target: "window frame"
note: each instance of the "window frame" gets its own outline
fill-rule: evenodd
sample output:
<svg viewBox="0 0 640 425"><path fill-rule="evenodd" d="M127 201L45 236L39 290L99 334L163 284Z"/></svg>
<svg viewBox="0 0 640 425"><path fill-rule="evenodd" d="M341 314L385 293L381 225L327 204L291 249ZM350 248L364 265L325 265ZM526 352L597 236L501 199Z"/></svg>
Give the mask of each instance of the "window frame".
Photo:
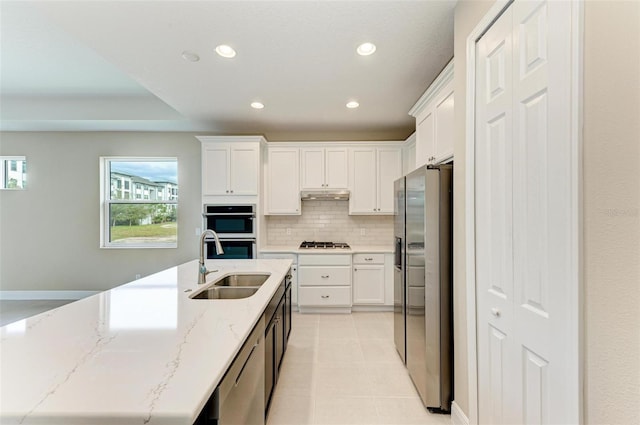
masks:
<svg viewBox="0 0 640 425"><path fill-rule="evenodd" d="M177 157L149 157L137 156L133 157L109 156L100 157L100 248L107 249L144 249L148 248L155 249L173 249L178 248L178 229L179 205L179 198L175 200L166 199L160 200L140 199L136 199L134 190L135 184L130 185L130 199L111 200L111 162L168 162L175 161L176 165L176 173L179 174ZM111 242L110 237L110 223L111 225L110 207L115 204L124 204L131 205L142 204L146 205L151 204L176 205L176 238L175 242L156 242L130 243L122 244ZM126 190L123 183L122 194ZM179 187L179 182L174 183Z"/></svg>
<svg viewBox="0 0 640 425"><path fill-rule="evenodd" d="M17 191L24 190L28 187L26 175L26 164L27 160L26 156L19 156L0 156L0 190ZM22 180L23 187L7 187L7 176L8 172L17 172L17 162L24 162L24 166L22 172L25 176ZM10 162L16 162L16 170L11 170Z"/></svg>

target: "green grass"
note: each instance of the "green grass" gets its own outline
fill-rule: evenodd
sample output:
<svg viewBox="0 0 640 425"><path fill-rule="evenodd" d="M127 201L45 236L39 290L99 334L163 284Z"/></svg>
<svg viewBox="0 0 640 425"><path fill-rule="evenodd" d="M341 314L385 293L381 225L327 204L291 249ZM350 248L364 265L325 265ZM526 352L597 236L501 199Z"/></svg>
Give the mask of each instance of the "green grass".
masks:
<svg viewBox="0 0 640 425"><path fill-rule="evenodd" d="M138 225L127 226L129 225L115 226L111 226L111 241L114 241L131 238L175 238L177 234L177 223L164 223L160 224Z"/></svg>

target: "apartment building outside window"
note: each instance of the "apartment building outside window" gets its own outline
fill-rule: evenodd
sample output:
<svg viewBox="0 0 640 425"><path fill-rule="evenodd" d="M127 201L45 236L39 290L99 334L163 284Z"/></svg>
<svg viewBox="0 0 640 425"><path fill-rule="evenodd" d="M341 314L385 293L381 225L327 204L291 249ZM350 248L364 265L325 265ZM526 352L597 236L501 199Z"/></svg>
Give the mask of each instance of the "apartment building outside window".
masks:
<svg viewBox="0 0 640 425"><path fill-rule="evenodd" d="M177 247L177 212L178 208L177 187L177 158L134 158L102 157L101 162L102 189L101 228L101 246L107 248L173 248ZM176 187L176 196L171 198L161 195Z"/></svg>

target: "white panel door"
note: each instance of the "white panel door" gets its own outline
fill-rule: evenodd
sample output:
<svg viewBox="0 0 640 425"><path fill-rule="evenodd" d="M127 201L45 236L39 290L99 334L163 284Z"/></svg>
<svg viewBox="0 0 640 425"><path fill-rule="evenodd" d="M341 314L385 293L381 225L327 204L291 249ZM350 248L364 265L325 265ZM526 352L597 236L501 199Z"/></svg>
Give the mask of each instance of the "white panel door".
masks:
<svg viewBox="0 0 640 425"><path fill-rule="evenodd" d="M353 304L384 304L385 298L384 265L354 265L353 272Z"/></svg>
<svg viewBox="0 0 640 425"><path fill-rule="evenodd" d="M325 181L324 172L325 174L324 148L301 148L301 187L303 190L308 189L324 189Z"/></svg>
<svg viewBox="0 0 640 425"><path fill-rule="evenodd" d="M378 179L377 184L378 189L377 198L377 212L382 213L393 214L395 206L394 182L401 176L402 166L401 149L387 149L381 148L377 150L377 167L378 171L377 175Z"/></svg>
<svg viewBox="0 0 640 425"><path fill-rule="evenodd" d="M570 104L570 2L515 1L478 41L476 48L476 196L476 261L479 424L525 424L570 423L571 384L565 377L575 361L570 343L571 322L568 317L571 245Z"/></svg>
<svg viewBox="0 0 640 425"><path fill-rule="evenodd" d="M429 106L429 109L425 111L424 116L418 123L416 129L416 141L415 162L416 168L433 162L435 150L435 132L433 108Z"/></svg>
<svg viewBox="0 0 640 425"><path fill-rule="evenodd" d="M325 188L344 189L348 188L348 159L347 148L326 148L325 153Z"/></svg>
<svg viewBox="0 0 640 425"><path fill-rule="evenodd" d="M453 80L443 90L442 97L437 102L435 109L435 141L434 152L435 162L440 162L446 159L453 157L454 149L454 97Z"/></svg>
<svg viewBox="0 0 640 425"><path fill-rule="evenodd" d="M351 191L349 203L349 214L357 213L372 214L377 210L376 163L376 152L375 148L353 148L350 153L351 165L350 187Z"/></svg>
<svg viewBox="0 0 640 425"><path fill-rule="evenodd" d="M204 145L203 149L202 176L203 174L202 191L204 195L225 195L229 193L229 150L228 146L205 146Z"/></svg>
<svg viewBox="0 0 640 425"><path fill-rule="evenodd" d="M258 189L259 155L259 149L253 145L243 144L236 146L231 145L230 154L230 193L234 195L258 195Z"/></svg>
<svg viewBox="0 0 640 425"><path fill-rule="evenodd" d="M296 148L271 148L268 153L268 162L267 199L267 214L284 214L299 215L301 210L300 205L299 172L299 150Z"/></svg>

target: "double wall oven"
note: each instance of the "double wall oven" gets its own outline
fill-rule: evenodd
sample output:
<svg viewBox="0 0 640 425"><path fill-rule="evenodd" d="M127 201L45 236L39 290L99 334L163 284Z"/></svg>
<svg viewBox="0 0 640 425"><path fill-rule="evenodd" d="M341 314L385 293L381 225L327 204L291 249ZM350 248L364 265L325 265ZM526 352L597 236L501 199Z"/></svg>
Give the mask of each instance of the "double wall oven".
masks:
<svg viewBox="0 0 640 425"><path fill-rule="evenodd" d="M223 255L215 255L214 243L212 238L206 240L207 252L207 258L212 259L248 259L257 258L256 229L256 209L255 205L230 205L210 204L204 206L203 219L204 217L204 228L214 230L218 235L224 251Z"/></svg>

